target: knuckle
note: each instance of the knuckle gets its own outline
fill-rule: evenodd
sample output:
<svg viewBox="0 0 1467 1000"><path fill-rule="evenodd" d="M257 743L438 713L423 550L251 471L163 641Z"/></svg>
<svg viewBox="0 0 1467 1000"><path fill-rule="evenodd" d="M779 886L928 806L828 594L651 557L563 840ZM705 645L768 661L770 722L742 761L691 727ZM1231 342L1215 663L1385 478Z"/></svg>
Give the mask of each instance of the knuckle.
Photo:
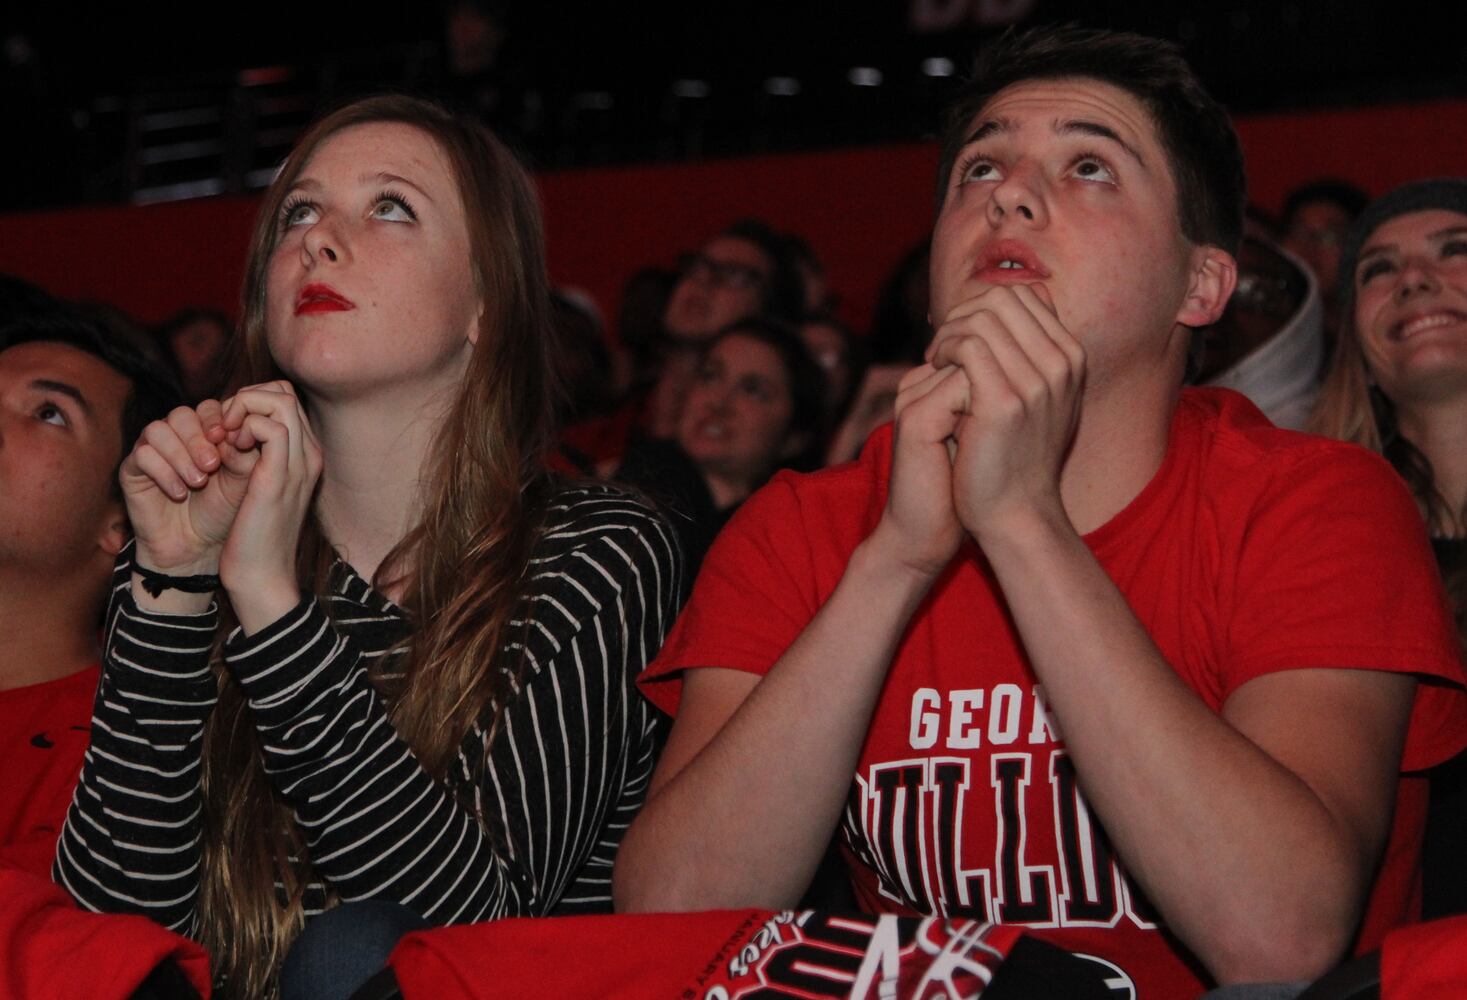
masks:
<svg viewBox="0 0 1467 1000"><path fill-rule="evenodd" d="M986 407L992 417L1005 422L1013 422L1022 418L1026 410L1024 400L1010 387L1004 386L995 388L986 393Z"/></svg>
<svg viewBox="0 0 1467 1000"><path fill-rule="evenodd" d="M920 365L910 369L902 375L897 384L898 393L904 392L916 385L930 374L931 370L929 365Z"/></svg>
<svg viewBox="0 0 1467 1000"><path fill-rule="evenodd" d="M1053 395L1049 382L1042 378L1033 380L1020 391L1020 396L1025 403L1032 407L1047 403Z"/></svg>
<svg viewBox="0 0 1467 1000"><path fill-rule="evenodd" d="M145 427L141 440L151 445L155 445L175 435L172 428L165 420L155 420Z"/></svg>

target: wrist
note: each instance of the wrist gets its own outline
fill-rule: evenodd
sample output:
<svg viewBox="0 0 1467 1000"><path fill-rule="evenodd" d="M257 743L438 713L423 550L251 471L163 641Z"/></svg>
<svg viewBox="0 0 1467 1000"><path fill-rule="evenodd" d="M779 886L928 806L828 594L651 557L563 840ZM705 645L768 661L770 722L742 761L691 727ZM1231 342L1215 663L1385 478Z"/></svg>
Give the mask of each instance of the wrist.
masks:
<svg viewBox="0 0 1467 1000"><path fill-rule="evenodd" d="M133 562L135 566L145 567L155 573L179 577L206 576L217 576L219 572L219 553L202 555L170 557L152 550L142 540L138 540L134 547Z"/></svg>
<svg viewBox="0 0 1467 1000"><path fill-rule="evenodd" d="M852 555L851 564L888 577L893 577L925 590L952 560L953 552L941 555L920 553L906 540L900 537L900 532L892 525L887 517L883 517L874 530L860 544Z"/></svg>
<svg viewBox="0 0 1467 1000"><path fill-rule="evenodd" d="M1015 505L1011 508L996 510L981 520L975 519L964 526L991 560L1008 552L1025 553L1064 537L1079 537L1057 497L1053 502Z"/></svg>
<svg viewBox="0 0 1467 1000"><path fill-rule="evenodd" d="M131 592L134 602L140 610L150 613L169 615L197 615L208 611L214 602L214 591L202 592L192 592L168 588L159 590L157 594L151 593L144 575L135 567L131 575Z"/></svg>
<svg viewBox="0 0 1467 1000"><path fill-rule="evenodd" d="M278 577L257 582L228 580L224 584L233 610L243 632L248 636L258 633L289 613L301 600L301 590L293 578Z"/></svg>

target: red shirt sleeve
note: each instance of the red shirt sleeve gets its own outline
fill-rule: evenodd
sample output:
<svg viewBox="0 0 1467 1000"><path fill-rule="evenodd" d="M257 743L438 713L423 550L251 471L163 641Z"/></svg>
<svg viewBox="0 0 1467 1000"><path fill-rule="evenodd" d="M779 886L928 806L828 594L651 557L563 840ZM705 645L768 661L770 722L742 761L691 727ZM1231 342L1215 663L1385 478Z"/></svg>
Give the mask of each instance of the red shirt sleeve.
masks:
<svg viewBox="0 0 1467 1000"><path fill-rule="evenodd" d="M1255 496L1236 563L1238 578L1230 583L1236 602L1226 638L1223 698L1254 677L1282 670L1314 667L1355 668L1415 673L1420 679L1402 766L1405 771L1431 766L1460 749L1467 734L1467 706L1459 642L1419 512L1400 479L1380 457L1355 447L1333 446L1311 451L1276 471L1268 487Z"/></svg>
<svg viewBox="0 0 1467 1000"><path fill-rule="evenodd" d="M699 667L722 667L764 675L810 622L823 600L817 591L813 561L801 503L791 475L782 474L745 502L717 538L703 564L691 596L660 653L638 680L644 694L665 713L677 714L683 669Z"/></svg>

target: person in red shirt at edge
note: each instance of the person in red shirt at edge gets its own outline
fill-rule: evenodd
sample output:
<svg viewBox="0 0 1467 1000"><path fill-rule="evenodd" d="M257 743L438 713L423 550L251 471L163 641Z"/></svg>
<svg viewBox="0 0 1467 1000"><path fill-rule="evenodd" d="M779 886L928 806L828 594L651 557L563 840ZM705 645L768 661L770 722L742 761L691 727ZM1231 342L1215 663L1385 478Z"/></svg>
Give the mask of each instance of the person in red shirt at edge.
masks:
<svg viewBox="0 0 1467 1000"><path fill-rule="evenodd" d="M790 906L798 900L836 827L862 909L941 914L1017 924L1106 966L1113 986L1143 998L1196 996L1211 985L1309 981L1413 914L1425 784L1400 777L1449 757L1467 738L1457 641L1414 504L1386 463L1361 449L1274 428L1246 398L1222 389L1181 389L1193 331L1216 321L1234 287L1245 188L1241 152L1232 126L1169 42L1069 27L1012 35L990 47L945 132L931 266L933 346L900 387L894 423L875 432L857 462L807 476L782 474L746 503L715 544L672 636L641 682L646 694L677 717L645 807L621 846L613 881L619 909L641 911Z"/></svg>
<svg viewBox="0 0 1467 1000"><path fill-rule="evenodd" d="M93 702L98 680L98 634L115 556L129 536L116 473L126 448L148 422L167 413L178 394L163 366L58 305L0 320L0 866L18 868L49 879L57 841L89 741Z"/></svg>

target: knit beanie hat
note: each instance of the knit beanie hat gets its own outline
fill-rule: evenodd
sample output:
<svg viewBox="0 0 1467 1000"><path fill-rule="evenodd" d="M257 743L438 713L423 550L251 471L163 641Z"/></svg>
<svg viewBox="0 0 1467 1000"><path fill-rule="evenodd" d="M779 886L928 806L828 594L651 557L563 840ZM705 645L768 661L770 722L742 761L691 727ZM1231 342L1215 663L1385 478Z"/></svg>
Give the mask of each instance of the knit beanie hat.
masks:
<svg viewBox="0 0 1467 1000"><path fill-rule="evenodd" d="M1338 285L1341 297L1341 315L1346 323L1353 323L1355 276L1356 263L1363 244L1385 222L1404 214L1440 209L1467 215L1467 177L1446 177L1417 180L1398 187L1370 203L1355 221L1344 242L1340 261Z"/></svg>

